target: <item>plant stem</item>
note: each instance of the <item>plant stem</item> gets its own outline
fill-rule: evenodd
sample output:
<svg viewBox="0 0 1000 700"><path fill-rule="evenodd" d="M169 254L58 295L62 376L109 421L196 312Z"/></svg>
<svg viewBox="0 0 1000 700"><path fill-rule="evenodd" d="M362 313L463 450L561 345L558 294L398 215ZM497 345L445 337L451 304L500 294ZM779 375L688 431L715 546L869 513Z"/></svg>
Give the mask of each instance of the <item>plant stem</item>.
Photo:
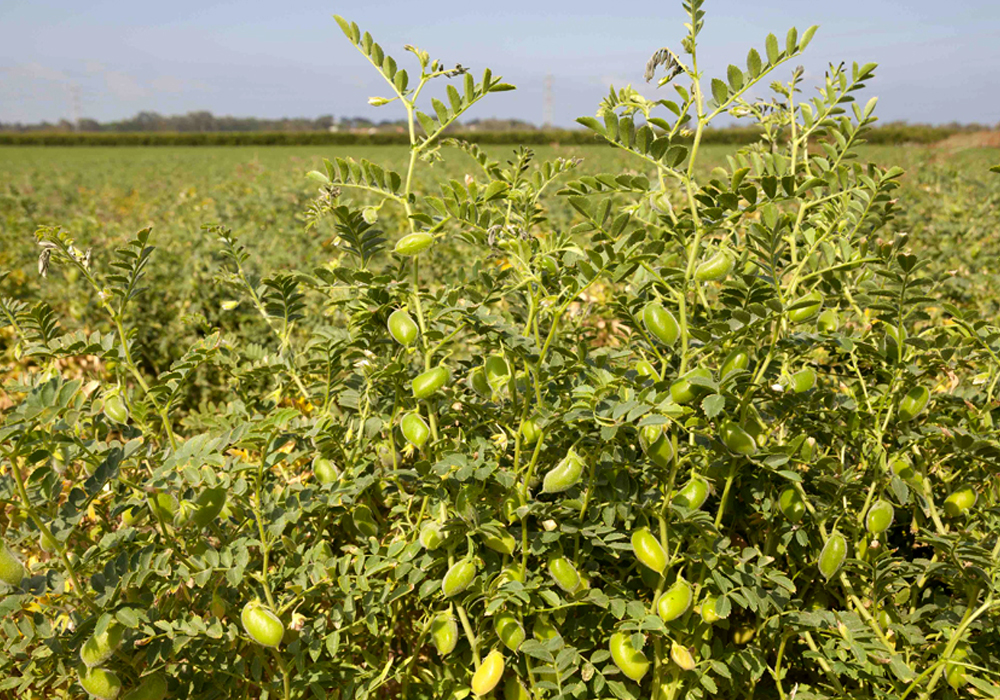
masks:
<svg viewBox="0 0 1000 700"><path fill-rule="evenodd" d="M277 649L271 649L273 655L281 673L283 678L283 684L284 700L290 700L291 696L290 681L290 674L286 665Z"/></svg>
<svg viewBox="0 0 1000 700"><path fill-rule="evenodd" d="M963 638L968 627L979 617L994 607L994 601L991 593L975 611L972 607L978 597L979 591L978 586L970 597L969 605L960 624L953 634L939 660L931 667L934 671L921 696L921 700L929 700L947 664L956 648ZM919 680L926 672L915 679L901 696L899 700L905 700L906 696L916 687Z"/></svg>
<svg viewBox="0 0 1000 700"><path fill-rule="evenodd" d="M262 493L263 479L268 452L266 448L262 451L261 461L257 471L255 487L255 496L252 506L259 533L262 558L262 570L261 581L268 604L272 610L276 609L276 605L268 578L269 558L269 545L263 521L263 512Z"/></svg>
<svg viewBox="0 0 1000 700"><path fill-rule="evenodd" d="M849 697L838 678L833 672L827 660L823 657L810 632L806 631L801 634L812 652L817 654L817 660L822 670L823 670L841 698Z"/></svg>
<svg viewBox="0 0 1000 700"><path fill-rule="evenodd" d="M97 612L99 609L80 583L73 565L67 554L65 547L54 538L51 531L38 514L30 500L17 458L17 452L21 443L19 442L11 458L11 467L23 505L29 516L43 536L53 543L71 581L76 594L92 611Z"/></svg>

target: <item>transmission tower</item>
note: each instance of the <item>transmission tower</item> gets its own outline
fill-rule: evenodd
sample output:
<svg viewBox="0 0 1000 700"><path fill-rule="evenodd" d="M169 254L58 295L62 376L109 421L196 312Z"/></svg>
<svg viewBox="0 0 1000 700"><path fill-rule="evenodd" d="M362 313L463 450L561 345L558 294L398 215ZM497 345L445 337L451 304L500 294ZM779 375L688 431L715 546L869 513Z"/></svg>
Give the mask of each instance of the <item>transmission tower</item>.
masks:
<svg viewBox="0 0 1000 700"><path fill-rule="evenodd" d="M68 84L68 90L70 94L72 118L72 122L74 126L74 130L78 130L80 126L81 114L81 101L80 88L78 84L74 82Z"/></svg>
<svg viewBox="0 0 1000 700"><path fill-rule="evenodd" d="M543 110L543 128L547 129L552 127L554 106L553 91L553 76L549 74L545 76L544 85Z"/></svg>

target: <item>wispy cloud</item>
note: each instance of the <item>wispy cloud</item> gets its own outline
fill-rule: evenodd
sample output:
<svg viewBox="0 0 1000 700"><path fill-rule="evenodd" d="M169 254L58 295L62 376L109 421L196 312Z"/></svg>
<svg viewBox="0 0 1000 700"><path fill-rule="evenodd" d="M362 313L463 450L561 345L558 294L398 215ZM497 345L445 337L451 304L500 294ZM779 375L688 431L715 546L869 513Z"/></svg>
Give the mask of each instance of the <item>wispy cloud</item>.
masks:
<svg viewBox="0 0 1000 700"><path fill-rule="evenodd" d="M103 76L106 88L114 97L126 101L148 97L150 93L150 90L133 77L125 72L112 70L103 72Z"/></svg>
<svg viewBox="0 0 1000 700"><path fill-rule="evenodd" d="M180 94L193 91L205 91L210 89L208 84L203 81L197 80L188 80L170 75L162 75L148 82L148 86L154 93L169 94Z"/></svg>
<svg viewBox="0 0 1000 700"><path fill-rule="evenodd" d="M0 66L0 93L4 98L0 103L0 121L27 119L26 112L31 106L50 105L45 110L69 115L75 112L73 101L82 97L82 110L84 117L95 102L109 100L141 110L156 96L175 96L193 92L205 92L211 88L202 80L189 80L173 75L165 74L146 79L128 71L114 69L96 61L85 61L76 69L66 70L34 62Z"/></svg>
<svg viewBox="0 0 1000 700"><path fill-rule="evenodd" d="M9 80L24 81L68 82L69 76L63 71L45 66L34 62L19 65L0 67L0 71L4 72Z"/></svg>

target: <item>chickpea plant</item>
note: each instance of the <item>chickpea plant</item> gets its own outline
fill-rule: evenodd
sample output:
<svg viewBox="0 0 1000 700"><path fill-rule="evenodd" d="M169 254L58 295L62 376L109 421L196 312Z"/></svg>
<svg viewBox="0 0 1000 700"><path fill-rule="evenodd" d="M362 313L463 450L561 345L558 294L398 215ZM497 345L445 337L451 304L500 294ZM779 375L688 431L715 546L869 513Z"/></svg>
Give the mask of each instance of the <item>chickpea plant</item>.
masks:
<svg viewBox="0 0 1000 700"><path fill-rule="evenodd" d="M14 343L5 357L29 369L3 388L13 400L0 425L2 519L0 697L125 698L582 698L879 698L1000 697L1000 522L996 396L1000 332L935 297L935 281L902 232L891 231L902 170L858 162L856 149L876 117L854 97L874 76L874 64L830 66L813 97L802 95L804 71L793 66L816 29L770 36L722 77L707 79L699 68L703 1L686 0L687 30L678 47L656 50L645 71L669 96L651 101L630 87L611 89L594 116L578 120L603 143L633 155L631 172L581 175L577 159L541 162L523 147L502 164L478 146L446 138L446 129L488 94L514 89L486 70L478 80L462 65L449 68L410 45L418 70L409 73L353 22L336 18L347 39L386 81L386 94L369 101L405 112L411 144L405 173L338 157L308 175L321 189L303 217L311 230L336 242L330 258L261 276L251 252L222 224L211 224L218 285L265 324L266 340L207 332L168 368L149 365L138 340L146 267L156 262L149 229L141 231L109 260L96 259L60 227L39 229L40 271L69 270L94 290L85 327L65 330L49 306L2 297L0 323ZM755 121L761 138L709 172L698 160L704 130L724 114ZM423 192L414 172L448 156L463 159L476 173ZM65 370L68 358L98 357L101 371L80 377ZM572 206L572 222L550 218L553 197Z"/></svg>

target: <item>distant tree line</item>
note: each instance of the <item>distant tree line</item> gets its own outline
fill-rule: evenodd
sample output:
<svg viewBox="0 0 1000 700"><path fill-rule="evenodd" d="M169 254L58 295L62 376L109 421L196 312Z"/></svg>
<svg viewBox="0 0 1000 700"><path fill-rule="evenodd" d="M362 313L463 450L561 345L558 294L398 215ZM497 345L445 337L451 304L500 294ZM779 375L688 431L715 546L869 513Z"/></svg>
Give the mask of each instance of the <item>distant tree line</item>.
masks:
<svg viewBox="0 0 1000 700"><path fill-rule="evenodd" d="M181 115L166 116L144 110L130 119L102 123L87 117L75 123L65 120L53 123L45 121L32 124L0 122L0 132L13 133L47 132L52 133L195 133L236 132L244 133L267 132L291 133L344 131L351 132L387 132L406 131L406 122L402 120L386 120L377 122L361 117L341 118L338 122L333 115L324 115L313 119L304 117L272 119L249 117L217 116L207 111L196 111ZM537 128L526 121L512 119L478 119L464 123L462 129L474 131L529 131Z"/></svg>
<svg viewBox="0 0 1000 700"><path fill-rule="evenodd" d="M155 112L143 111L131 118L103 123L89 118L80 119L76 124L65 120L55 123L45 122L30 124L0 122L0 132L40 132L123 133L147 132L152 133L162 132L185 133L277 131L286 132L327 131L337 123L332 115L325 115L314 119L300 118L263 119L251 117L216 116L207 111L195 111L182 115L164 116Z"/></svg>
<svg viewBox="0 0 1000 700"><path fill-rule="evenodd" d="M257 118L217 117L206 111L164 117L154 112L141 112L131 119L102 123L84 118L77 123L0 124L0 145L192 145L237 145L402 144L409 143L405 121L374 121L361 117L335 119L332 115L310 118L261 119ZM587 130L543 129L522 120L490 118L474 120L452 126L448 131L449 135L480 143L569 144L595 143L595 137ZM979 124L950 124L939 126L891 121L865 134L865 141L876 144L933 143L957 133L982 131L990 128ZM733 144L749 143L758 139L758 133L752 128L734 126L707 130L703 135L703 143Z"/></svg>

